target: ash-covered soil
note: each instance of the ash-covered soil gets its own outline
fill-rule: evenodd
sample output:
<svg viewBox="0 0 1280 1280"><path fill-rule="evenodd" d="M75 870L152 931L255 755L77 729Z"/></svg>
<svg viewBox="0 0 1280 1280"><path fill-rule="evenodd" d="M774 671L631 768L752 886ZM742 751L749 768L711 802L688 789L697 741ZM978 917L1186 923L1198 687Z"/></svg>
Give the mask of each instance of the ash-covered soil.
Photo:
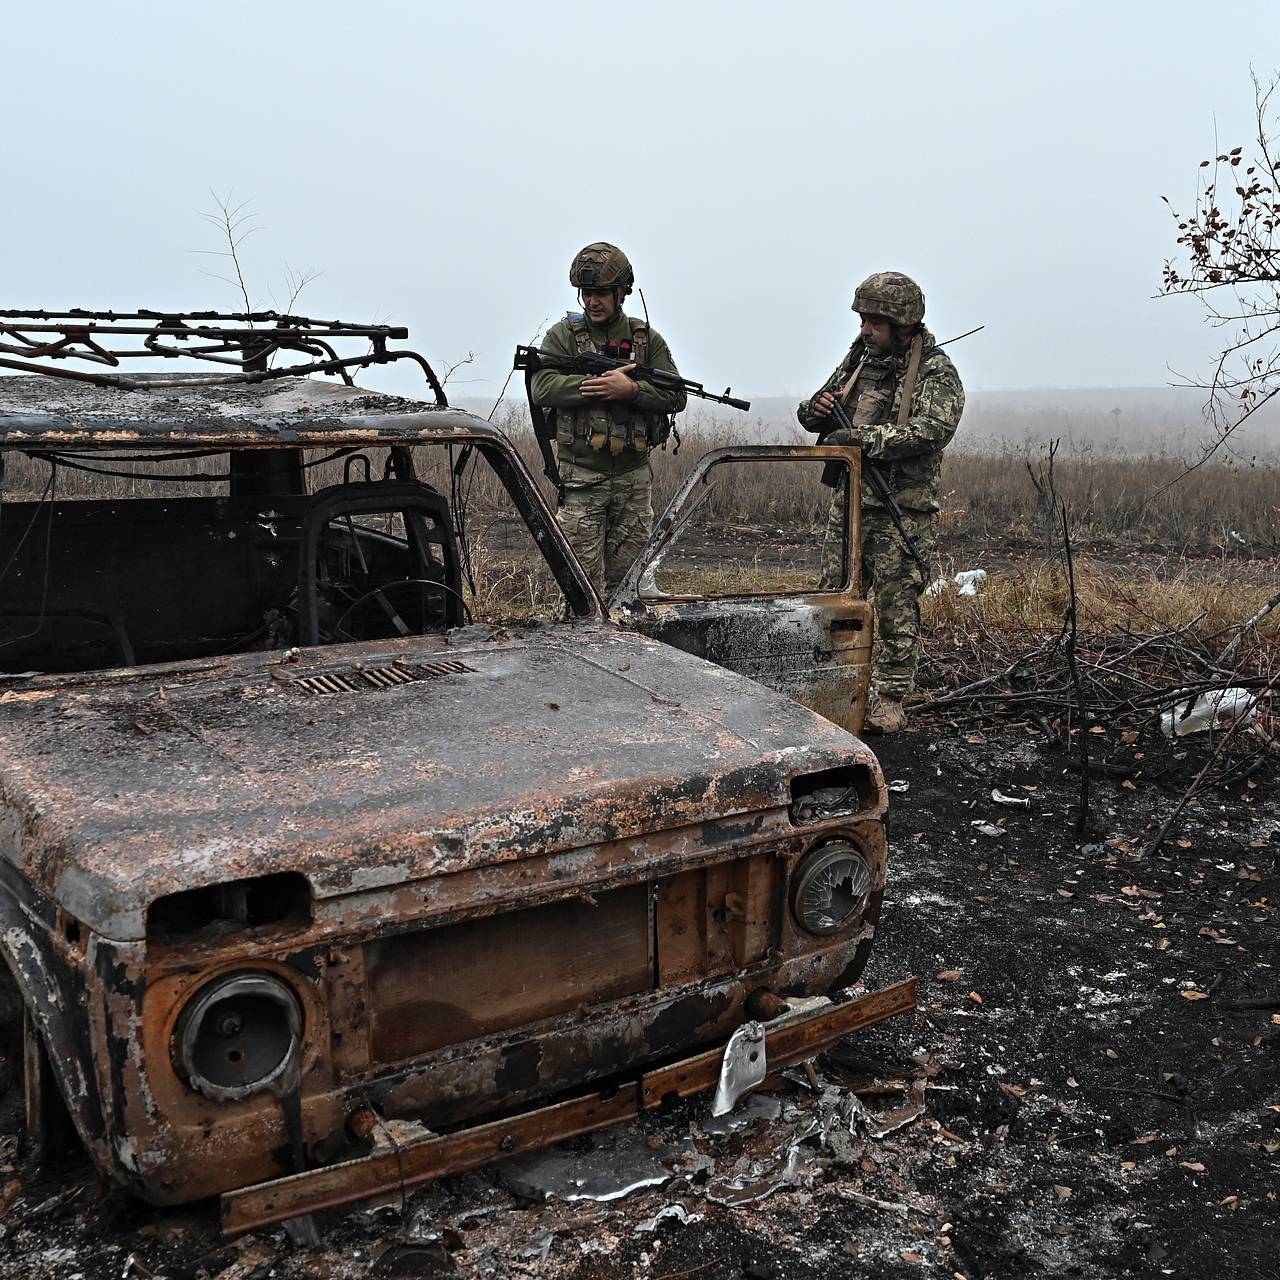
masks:
<svg viewBox="0 0 1280 1280"><path fill-rule="evenodd" d="M105 1191L80 1165L39 1173L19 1160L14 1136L0 1137L0 1275L93 1280L441 1275L566 1277L572 1280L869 1277L1169 1276L1229 1280L1274 1277L1280 1268L1280 983L1275 936L1280 887L1280 814L1273 767L1193 805L1159 857L1144 849L1178 792L1095 778L1091 828L1081 848L1072 831L1078 780L1022 730L974 733L935 725L876 745L889 778L909 785L893 795L891 883L867 983L877 987L914 972L920 979L921 1009L857 1035L817 1062L816 1089L800 1072L767 1082L762 1118L723 1138L708 1137L705 1099L647 1118L642 1129L568 1145L584 1161L612 1143L624 1172L671 1169L668 1180L619 1199L530 1202L493 1170L451 1179L384 1206L321 1219L323 1247L308 1252L275 1229L229 1243L217 1238L211 1206L162 1214ZM824 1141L797 1137L849 1096L866 1108ZM1028 809L995 804L992 789L1031 800ZM778 1187L746 1206L718 1202Z"/></svg>

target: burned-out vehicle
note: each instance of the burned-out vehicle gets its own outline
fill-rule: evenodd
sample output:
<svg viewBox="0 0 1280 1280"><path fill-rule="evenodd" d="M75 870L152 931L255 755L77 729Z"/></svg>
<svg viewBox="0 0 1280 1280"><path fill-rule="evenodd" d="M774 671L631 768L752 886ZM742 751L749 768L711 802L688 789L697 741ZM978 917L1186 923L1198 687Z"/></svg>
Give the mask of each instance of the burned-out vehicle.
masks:
<svg viewBox="0 0 1280 1280"><path fill-rule="evenodd" d="M48 1150L68 1122L98 1168L140 1196L163 1205L219 1194L228 1232L356 1200L607 1124L716 1083L725 1041L747 1019L760 1021L770 1064L801 1061L849 1031L914 1004L912 983L849 997L871 949L885 874L885 786L874 756L854 734L865 700L872 617L858 590L856 503L847 529L847 583L837 592L723 584L699 595L672 551L719 476L736 464L784 470L836 461L858 479L856 450L773 447L722 450L699 463L610 604L595 596L514 444L482 418L451 408L424 362L437 402L412 402L347 386L352 369L407 356L386 345L402 331L272 316L141 314L0 315L0 459L6 466L0 535L0 1001L21 1047L29 1141ZM127 355L223 361L208 375L126 374ZM372 345L361 357L340 357L336 345L352 338Z"/></svg>

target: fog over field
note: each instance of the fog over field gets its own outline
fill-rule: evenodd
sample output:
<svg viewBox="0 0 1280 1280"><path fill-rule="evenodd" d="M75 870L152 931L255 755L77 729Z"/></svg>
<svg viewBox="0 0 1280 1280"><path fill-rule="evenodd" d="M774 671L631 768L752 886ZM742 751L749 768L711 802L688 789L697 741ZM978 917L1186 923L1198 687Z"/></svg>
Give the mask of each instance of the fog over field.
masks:
<svg viewBox="0 0 1280 1280"><path fill-rule="evenodd" d="M1080 389L1052 388L970 392L952 450L974 453L1000 452L1013 447L1037 453L1057 438L1068 453L1118 457L1156 455L1195 459L1213 438L1204 418L1204 393L1192 388L1151 387ZM755 398L748 414L693 400L677 423L693 439L702 431L739 428L745 437L761 441L811 439L795 422L796 397ZM1272 403L1257 414L1256 419L1234 435L1221 457L1245 463L1280 464L1280 404ZM488 417L494 402L464 396L455 400L460 406ZM523 409L523 402L510 397L494 417Z"/></svg>

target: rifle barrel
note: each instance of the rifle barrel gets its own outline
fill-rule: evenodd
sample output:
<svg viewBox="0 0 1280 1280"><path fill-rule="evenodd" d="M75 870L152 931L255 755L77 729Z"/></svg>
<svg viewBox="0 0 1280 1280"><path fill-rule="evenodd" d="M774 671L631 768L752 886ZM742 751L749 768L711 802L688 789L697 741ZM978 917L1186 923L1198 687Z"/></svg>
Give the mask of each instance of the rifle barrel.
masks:
<svg viewBox="0 0 1280 1280"><path fill-rule="evenodd" d="M621 368L635 361L626 361L599 354L561 355L544 353L535 347L521 345L516 348L514 363L515 369L538 368L544 365L566 369L579 368L602 370ZM734 397L727 391L721 395L709 392L701 383L684 378L679 374L645 365L638 365L631 375L639 381L648 381L655 385L684 391L690 395L745 411L750 411L751 402Z"/></svg>

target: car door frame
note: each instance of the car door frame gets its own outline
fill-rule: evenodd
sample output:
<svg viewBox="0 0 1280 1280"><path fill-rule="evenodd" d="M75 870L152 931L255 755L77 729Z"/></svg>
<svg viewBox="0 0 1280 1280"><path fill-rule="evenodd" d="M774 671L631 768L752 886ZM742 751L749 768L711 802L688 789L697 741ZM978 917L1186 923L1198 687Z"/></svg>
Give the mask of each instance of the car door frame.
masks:
<svg viewBox="0 0 1280 1280"><path fill-rule="evenodd" d="M856 734L861 732L869 686L874 613L861 591L861 453L857 447L829 445L750 445L716 449L703 456L686 477L607 604L614 622L744 674L784 693ZM845 470L850 498L845 512L845 580L838 588L759 593L671 594L660 591L653 578L677 535L700 503L691 501L716 467L731 461L785 463L801 461L835 463Z"/></svg>

